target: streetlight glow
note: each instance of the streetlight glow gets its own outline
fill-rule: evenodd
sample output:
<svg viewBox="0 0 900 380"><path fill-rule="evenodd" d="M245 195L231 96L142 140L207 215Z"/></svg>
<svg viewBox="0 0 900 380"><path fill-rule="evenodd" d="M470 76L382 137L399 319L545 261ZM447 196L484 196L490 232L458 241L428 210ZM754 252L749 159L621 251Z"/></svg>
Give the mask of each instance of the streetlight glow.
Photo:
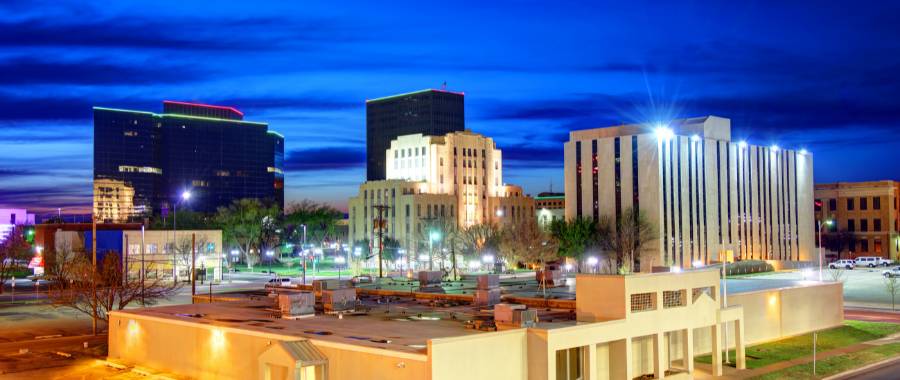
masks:
<svg viewBox="0 0 900 380"><path fill-rule="evenodd" d="M266 256L270 257L274 256L274 252L272 250L268 250L265 252Z"/></svg>
<svg viewBox="0 0 900 380"><path fill-rule="evenodd" d="M191 192L190 192L186 190L181 195L182 199L184 200L188 200L190 199L192 195Z"/></svg>
<svg viewBox="0 0 900 380"><path fill-rule="evenodd" d="M778 152L780 149L778 145L772 145L771 148L772 152Z"/></svg>
<svg viewBox="0 0 900 380"><path fill-rule="evenodd" d="M800 149L799 154L804 155L808 155L809 153L809 151L807 149L803 148L804 149Z"/></svg>
<svg viewBox="0 0 900 380"><path fill-rule="evenodd" d="M599 259L596 257L592 256L588 258L587 261L590 266L594 266L598 264L599 263Z"/></svg>
<svg viewBox="0 0 900 380"><path fill-rule="evenodd" d="M485 254L487 255L482 256L482 261L489 264L494 262L494 256L489 254Z"/></svg>
<svg viewBox="0 0 900 380"><path fill-rule="evenodd" d="M742 140L743 141L739 141L738 144L739 148L743 149L747 147L747 142Z"/></svg>
<svg viewBox="0 0 900 380"><path fill-rule="evenodd" d="M691 140L694 142L699 142L701 139L699 135L695 134L691 136Z"/></svg>
<svg viewBox="0 0 900 380"><path fill-rule="evenodd" d="M656 136L658 140L665 141L671 140L674 136L674 131L670 128L662 124L658 124L654 131Z"/></svg>

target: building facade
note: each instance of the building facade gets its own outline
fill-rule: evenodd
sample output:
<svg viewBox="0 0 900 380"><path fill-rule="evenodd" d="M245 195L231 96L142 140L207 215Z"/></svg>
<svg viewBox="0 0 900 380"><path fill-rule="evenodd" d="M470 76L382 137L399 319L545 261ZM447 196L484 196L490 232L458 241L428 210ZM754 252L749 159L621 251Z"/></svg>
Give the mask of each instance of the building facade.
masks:
<svg viewBox="0 0 900 380"><path fill-rule="evenodd" d="M824 247L834 252L833 259L844 258L855 258L861 256L877 256L896 260L900 251L900 239L898 233L900 210L898 203L900 196L900 187L896 181L885 180L866 182L845 182L822 184L815 184L815 214L817 222L828 220L833 222L832 226L825 225L822 229L822 239Z"/></svg>
<svg viewBox="0 0 900 380"><path fill-rule="evenodd" d="M398 241L411 251L428 239L427 224L446 221L462 228L481 223L500 223L534 217L534 201L518 186L505 184L502 180L502 154L491 138L467 131L449 133L443 136L428 136L420 134L401 136L393 140L386 151L387 180L368 181L360 186L359 195L349 200L349 233L352 241L364 240L375 241L377 232ZM379 207L386 207L379 216ZM383 218L384 223L375 223Z"/></svg>
<svg viewBox="0 0 900 380"><path fill-rule="evenodd" d="M432 89L428 89L408 93L366 100L367 181L387 179L387 167L384 153L390 146L391 142L399 136L419 133L431 136L440 136L452 132L463 131L465 127L464 118L464 93Z"/></svg>
<svg viewBox="0 0 900 380"><path fill-rule="evenodd" d="M190 190L192 197L187 207L194 211L211 212L240 198L268 199L283 206L283 136L269 130L267 124L243 120L243 114L235 108L173 101L165 101L162 114L139 111L94 107L94 167L95 191L95 214L104 216L106 222L121 222L172 210L174 202L183 191ZM132 205L126 205L128 196L132 196Z"/></svg>
<svg viewBox="0 0 900 380"><path fill-rule="evenodd" d="M32 213L27 213L26 209L0 209L0 242L4 241L9 233L14 230L17 225L31 225L35 224L35 215Z"/></svg>
<svg viewBox="0 0 900 380"><path fill-rule="evenodd" d="M642 267L675 265L683 267L720 260L720 255L731 250L737 259L790 260L812 260L815 256L813 238L813 160L809 152L754 145L731 140L730 119L709 116L675 121L665 126L628 125L571 132L565 150L566 219L607 217L617 221L626 209L632 208L645 215L658 231L658 237L641 256Z"/></svg>
<svg viewBox="0 0 900 380"><path fill-rule="evenodd" d="M542 192L538 194L535 198L536 217L539 224L546 227L556 220L565 220L565 193Z"/></svg>

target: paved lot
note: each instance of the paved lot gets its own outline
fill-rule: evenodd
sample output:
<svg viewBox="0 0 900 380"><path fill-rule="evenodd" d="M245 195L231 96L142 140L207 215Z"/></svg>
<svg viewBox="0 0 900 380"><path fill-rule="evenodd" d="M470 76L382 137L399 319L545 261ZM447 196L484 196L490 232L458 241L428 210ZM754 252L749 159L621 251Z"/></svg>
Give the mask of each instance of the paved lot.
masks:
<svg viewBox="0 0 900 380"><path fill-rule="evenodd" d="M872 269L868 268L860 268L852 270L837 270L843 277L845 306L881 308L891 308L891 295L885 290L885 281L881 273L888 268L881 267ZM729 291L732 291L732 286L736 289L743 282L747 280L747 284L757 283L763 280L774 280L781 284L797 283L804 280L804 273L795 271L793 272L780 272L729 281ZM831 271L827 270L822 274L825 281L831 281ZM818 277L816 273L812 273L809 279L814 281ZM900 293L895 300L900 308Z"/></svg>

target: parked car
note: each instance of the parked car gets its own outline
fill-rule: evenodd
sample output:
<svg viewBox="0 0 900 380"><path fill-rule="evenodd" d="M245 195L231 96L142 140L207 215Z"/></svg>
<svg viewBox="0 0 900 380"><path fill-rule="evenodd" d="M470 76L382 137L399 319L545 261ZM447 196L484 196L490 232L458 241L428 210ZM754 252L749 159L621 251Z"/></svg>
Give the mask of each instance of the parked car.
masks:
<svg viewBox="0 0 900 380"><path fill-rule="evenodd" d="M854 260L845 259L841 260L840 260L829 263L828 266L831 269L836 269L841 268L851 270L855 267L856 264Z"/></svg>
<svg viewBox="0 0 900 380"><path fill-rule="evenodd" d="M866 256L861 257L857 257L855 262L856 266L864 266L868 267L873 268L877 266L887 266L891 264L891 261L880 257Z"/></svg>
<svg viewBox="0 0 900 380"><path fill-rule="evenodd" d="M352 283L357 284L368 283L372 283L373 281L372 276L368 275L362 275L358 276L354 276L351 280Z"/></svg>
<svg viewBox="0 0 900 380"><path fill-rule="evenodd" d="M895 267L888 270L883 271L883 276L887 278L894 277L900 277L900 267Z"/></svg>
<svg viewBox="0 0 900 380"><path fill-rule="evenodd" d="M290 278L284 277L282 278L274 278L269 280L267 284L267 286L290 286L292 283Z"/></svg>

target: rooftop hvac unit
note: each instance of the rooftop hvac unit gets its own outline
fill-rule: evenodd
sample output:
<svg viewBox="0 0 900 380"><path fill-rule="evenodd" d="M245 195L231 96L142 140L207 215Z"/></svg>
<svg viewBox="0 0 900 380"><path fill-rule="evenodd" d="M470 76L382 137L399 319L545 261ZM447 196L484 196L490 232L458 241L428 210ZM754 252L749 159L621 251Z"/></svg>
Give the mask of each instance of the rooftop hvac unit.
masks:
<svg viewBox="0 0 900 380"><path fill-rule="evenodd" d="M357 303L356 292L356 288L342 288L344 289L324 290L322 292L322 302L323 306L326 311L336 311L353 310Z"/></svg>
<svg viewBox="0 0 900 380"><path fill-rule="evenodd" d="M512 323L514 311L519 310L524 310L527 306L519 304L513 304L501 303L494 306L494 318L497 323Z"/></svg>
<svg viewBox="0 0 900 380"><path fill-rule="evenodd" d="M312 283L313 290L318 293L324 290L329 290L349 288L351 287L351 281L347 280L327 279L325 280L314 280Z"/></svg>
<svg viewBox="0 0 900 380"><path fill-rule="evenodd" d="M492 289L475 289L474 306L491 306L496 304L500 302L501 292L499 288Z"/></svg>
<svg viewBox="0 0 900 380"><path fill-rule="evenodd" d="M477 289L486 290L490 289L499 288L500 284L500 276L497 274L486 274L477 276Z"/></svg>
<svg viewBox="0 0 900 380"><path fill-rule="evenodd" d="M311 292L296 292L292 293L282 293L278 295L278 305L283 318L294 319L314 315L315 311L315 295Z"/></svg>
<svg viewBox="0 0 900 380"><path fill-rule="evenodd" d="M418 278L420 287L433 286L439 286L442 281L443 273L440 271L418 271Z"/></svg>

